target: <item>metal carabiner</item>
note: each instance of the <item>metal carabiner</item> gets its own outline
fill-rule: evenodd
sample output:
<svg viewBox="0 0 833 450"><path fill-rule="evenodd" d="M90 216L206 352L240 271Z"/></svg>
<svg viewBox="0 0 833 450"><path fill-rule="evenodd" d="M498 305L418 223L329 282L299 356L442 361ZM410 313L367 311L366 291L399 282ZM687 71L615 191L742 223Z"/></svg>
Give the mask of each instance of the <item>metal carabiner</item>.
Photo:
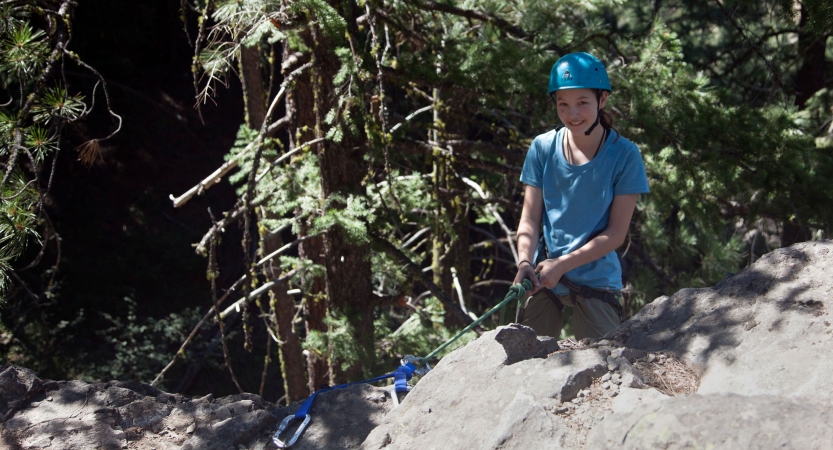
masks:
<svg viewBox="0 0 833 450"><path fill-rule="evenodd" d="M277 431L272 438L273 443L279 448L288 448L294 444L300 436L310 421L312 417L308 414L307 414L291 439L286 443L280 440L280 436L286 429L293 420L296 420L295 415L289 415L282 421Z"/></svg>
<svg viewBox="0 0 833 450"><path fill-rule="evenodd" d="M398 395L395 385L392 384L381 388L383 390L388 393L391 397L393 404L393 408L391 409L396 409L400 403ZM408 385L407 388L407 392L410 392L415 387Z"/></svg>

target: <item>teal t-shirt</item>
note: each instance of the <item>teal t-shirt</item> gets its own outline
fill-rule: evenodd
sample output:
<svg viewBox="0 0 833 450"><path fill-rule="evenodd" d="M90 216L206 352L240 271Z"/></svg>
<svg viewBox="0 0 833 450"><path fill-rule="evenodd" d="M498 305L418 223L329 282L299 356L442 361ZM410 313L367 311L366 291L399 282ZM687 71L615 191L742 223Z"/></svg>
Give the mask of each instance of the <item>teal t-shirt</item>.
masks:
<svg viewBox="0 0 833 450"><path fill-rule="evenodd" d="M532 143L526 156L520 179L525 184L542 189L545 210L542 216L544 240L551 258L562 256L582 247L587 241L608 226L611 206L614 196L645 193L649 192L646 174L641 155L636 145L611 130L605 142L592 160L582 165L572 165L566 161L562 146L566 129L562 128L537 136ZM566 277L574 283L602 289L617 290L622 289L621 268L616 252L612 251L600 259L581 266L567 273ZM559 294L566 294L567 288L559 284L554 290Z"/></svg>

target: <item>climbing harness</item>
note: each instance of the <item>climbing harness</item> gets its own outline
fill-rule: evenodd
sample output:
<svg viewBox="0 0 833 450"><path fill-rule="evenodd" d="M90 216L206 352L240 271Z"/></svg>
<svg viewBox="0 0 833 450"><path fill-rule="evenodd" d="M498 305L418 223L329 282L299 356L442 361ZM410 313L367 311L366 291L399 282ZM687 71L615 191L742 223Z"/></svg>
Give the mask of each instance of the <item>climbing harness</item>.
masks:
<svg viewBox="0 0 833 450"><path fill-rule="evenodd" d="M584 298L593 298L606 303L614 309L619 316L620 320L624 320L624 310L619 301L617 293L610 291L583 285L578 285L563 277L558 281L569 289L571 298L574 304L577 300L577 296L580 296Z"/></svg>
<svg viewBox="0 0 833 450"><path fill-rule="evenodd" d="M424 358L411 355L407 355L401 361L401 365L392 373L365 380L343 384L322 389L315 392L302 404L295 414L290 415L283 419L277 431L272 438L274 444L279 448L288 448L296 442L311 420L310 410L317 394L332 390L394 378L394 385L384 388L391 396L395 407L399 405L398 392L409 392L413 387L407 384L414 374L421 377L428 373L431 369L428 361L466 333L470 331L490 316L501 309L512 300L517 300L520 306L524 300L527 291L532 289L532 281L524 279L522 284L516 284L511 286L504 300L490 310L440 346ZM281 440L281 435L293 421L302 421L300 425L291 438L285 442Z"/></svg>

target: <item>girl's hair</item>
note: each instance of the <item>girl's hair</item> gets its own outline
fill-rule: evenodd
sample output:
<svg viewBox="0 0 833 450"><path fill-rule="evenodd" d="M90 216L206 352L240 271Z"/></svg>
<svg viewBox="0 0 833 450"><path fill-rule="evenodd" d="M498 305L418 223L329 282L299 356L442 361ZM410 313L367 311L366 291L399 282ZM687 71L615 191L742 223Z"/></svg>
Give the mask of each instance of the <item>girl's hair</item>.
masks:
<svg viewBox="0 0 833 450"><path fill-rule="evenodd" d="M611 130L616 132L616 137L614 143L618 141L620 134L618 131L613 128L613 124L614 120L612 115L605 110L600 108L599 113L599 124L606 130L611 131ZM603 90L599 89L596 89L597 101L600 102Z"/></svg>
<svg viewBox="0 0 833 450"><path fill-rule="evenodd" d="M612 115L607 112L607 111L603 109L599 111L599 123L603 128L608 129L612 129L614 120ZM595 89L597 98L597 102L600 102L603 90L599 89Z"/></svg>

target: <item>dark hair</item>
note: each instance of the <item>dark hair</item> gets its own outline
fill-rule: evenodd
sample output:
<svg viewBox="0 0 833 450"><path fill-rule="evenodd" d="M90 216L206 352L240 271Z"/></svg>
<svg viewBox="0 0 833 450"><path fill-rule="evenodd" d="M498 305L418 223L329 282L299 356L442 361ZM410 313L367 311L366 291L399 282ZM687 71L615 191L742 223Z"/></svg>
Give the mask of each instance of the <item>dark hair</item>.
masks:
<svg viewBox="0 0 833 450"><path fill-rule="evenodd" d="M608 129L612 129L614 120L612 115L605 110L601 109L599 112L599 123L603 128ZM600 103L603 90L601 89L595 89L597 98L597 102Z"/></svg>

